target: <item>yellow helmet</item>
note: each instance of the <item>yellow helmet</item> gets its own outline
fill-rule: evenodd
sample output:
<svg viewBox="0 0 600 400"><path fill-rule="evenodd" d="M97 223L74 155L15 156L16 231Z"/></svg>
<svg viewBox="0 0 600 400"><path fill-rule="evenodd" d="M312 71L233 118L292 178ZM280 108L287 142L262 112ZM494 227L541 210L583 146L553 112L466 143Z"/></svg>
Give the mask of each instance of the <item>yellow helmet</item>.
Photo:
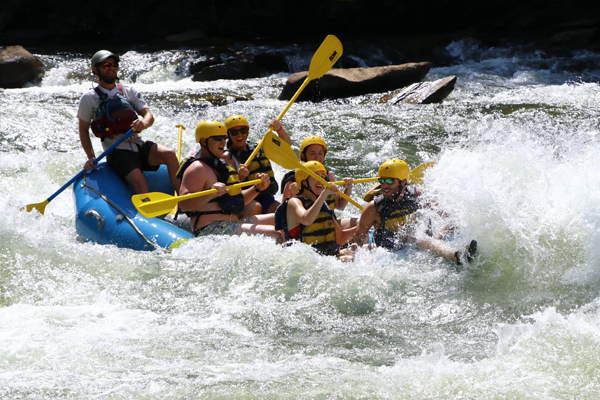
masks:
<svg viewBox="0 0 600 400"><path fill-rule="evenodd" d="M245 126L249 128L249 124L245 117L244 117L240 115L233 115L229 117L228 117L225 122L225 126L227 130L231 129L232 127L241 126Z"/></svg>
<svg viewBox="0 0 600 400"><path fill-rule="evenodd" d="M315 144L317 144L323 146L325 155L327 152L327 147L325 142L321 137L312 135L306 138L302 141L300 148L300 154L303 154L305 149L309 146Z"/></svg>
<svg viewBox="0 0 600 400"><path fill-rule="evenodd" d="M307 167L310 170L315 173L319 171L327 172L324 166L320 162L316 161L303 162L303 166ZM302 190L302 181L306 179L310 176L306 171L301 168L297 168L295 173L296 183L299 189Z"/></svg>
<svg viewBox="0 0 600 400"><path fill-rule="evenodd" d="M408 179L410 172L409 167L405 161L397 159L393 159L385 162L380 166L378 174L379 177L387 177L396 178L400 180L400 181Z"/></svg>
<svg viewBox="0 0 600 400"><path fill-rule="evenodd" d="M203 121L198 124L195 132L196 140L199 144L201 138L207 138L215 136L227 136L227 132L223 124L220 122L212 120L206 120L208 121Z"/></svg>

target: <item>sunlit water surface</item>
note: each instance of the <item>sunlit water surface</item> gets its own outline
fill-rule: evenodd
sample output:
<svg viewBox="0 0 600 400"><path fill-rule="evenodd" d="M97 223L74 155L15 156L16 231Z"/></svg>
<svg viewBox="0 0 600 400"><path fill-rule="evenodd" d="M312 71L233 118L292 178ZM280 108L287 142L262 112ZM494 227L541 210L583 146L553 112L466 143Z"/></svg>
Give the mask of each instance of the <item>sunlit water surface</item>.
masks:
<svg viewBox="0 0 600 400"><path fill-rule="evenodd" d="M425 191L449 216L430 215L438 228L451 220L461 228L457 244L476 237L480 246L475 262L459 272L448 262L414 248L394 255L383 250L359 251L353 264L318 255L304 245L283 248L262 237L209 237L192 240L172 253L144 252L79 242L75 229L73 196L70 188L50 203L43 216L18 211L21 206L43 201L81 169L85 159L79 143L76 117L78 98L91 87L87 54L37 54L49 67L41 86L0 92L0 398L416 398L600 398L600 173L598 53L577 53L564 58L513 49L482 49L468 42L456 42L447 49L457 60L454 66L432 69L426 80L458 75L457 89L440 105L376 105L369 96L317 103L294 103L283 119L297 150L303 137L316 133L328 142L327 164L338 177L372 177L385 159L402 157L413 167L425 161L438 161L426 174ZM142 137L177 148L177 124L184 124L183 153L194 145L194 127L199 121L243 114L251 123L251 138L258 140L287 103L276 99L288 75L283 74L242 81L193 82L183 71L194 54L184 51L141 53L130 51L121 58L123 83L134 83L147 99L157 121ZM308 50L289 61L299 71L309 63L312 52ZM354 197L360 199L369 185L358 185ZM340 216L360 214L350 205ZM93 140L97 155L101 152L99 140ZM286 172L276 165L278 180Z"/></svg>

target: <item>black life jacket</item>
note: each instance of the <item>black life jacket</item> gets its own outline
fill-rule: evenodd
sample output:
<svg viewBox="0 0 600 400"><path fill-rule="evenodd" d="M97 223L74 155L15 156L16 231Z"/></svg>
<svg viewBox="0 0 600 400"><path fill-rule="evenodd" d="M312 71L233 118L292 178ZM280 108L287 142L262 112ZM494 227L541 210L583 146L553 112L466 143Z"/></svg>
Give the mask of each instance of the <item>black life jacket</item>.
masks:
<svg viewBox="0 0 600 400"><path fill-rule="evenodd" d="M97 93L101 100L100 108L102 115L98 120L91 122L91 129L95 136L101 138L108 137L112 138L114 135L123 134L130 130L132 122L139 118L131 103L123 96L123 86L118 82L119 93L115 97L111 98L104 92L100 90L98 86L94 87L94 91Z"/></svg>
<svg viewBox="0 0 600 400"><path fill-rule="evenodd" d="M414 221L414 217L413 213L419 209L416 192L414 186L408 186L402 199L398 203L393 199L386 199L383 195L379 195L374 198L374 203L379 213L380 219L380 227L374 231L373 239L378 246L383 247L390 250L398 247L399 242L405 242L408 238L408 229Z"/></svg>
<svg viewBox="0 0 600 400"><path fill-rule="evenodd" d="M269 160L265 155L262 147L248 166L249 174L246 180L255 180L257 173L266 173L270 179L270 185L256 196L257 199L272 197L277 193L278 185L275 179L271 164ZM239 165L245 163L246 161L258 145L257 143L248 141L246 143L246 150L240 149L231 149L231 141L229 140L227 144L228 148L227 150L233 157L236 163L236 167L239 168Z"/></svg>
<svg viewBox="0 0 600 400"><path fill-rule="evenodd" d="M295 170L291 170L286 173L282 179L281 186L281 193L283 194L284 189L287 182L296 182L295 177ZM325 202L331 210L335 211L335 194L331 194L326 198ZM329 171L326 171L325 176L325 181L330 182L329 175Z"/></svg>
<svg viewBox="0 0 600 400"><path fill-rule="evenodd" d="M338 255L340 247L336 241L335 222L335 217L333 211L324 203L317 217L313 223L307 226L300 224L300 233L296 239L301 242L311 245L319 253L325 255ZM288 203L290 199L286 199L277 209L275 213L275 229L284 231L286 241L290 241L294 239L289 235L289 231L287 223L287 211ZM315 203L311 200L300 196L295 197L300 199L305 209L308 209Z"/></svg>
<svg viewBox="0 0 600 400"><path fill-rule="evenodd" d="M177 178L181 180L185 171L193 162L198 161L205 163L212 168L217 176L218 182L224 183L229 186L239 183L239 178L235 169L223 160L215 158L195 157L188 157L182 161L177 172ZM210 202L217 202L222 209L219 211L186 211L185 214L190 217L194 216L198 217L202 215L219 213L226 214L236 214L241 217L245 208L244 198L242 193L231 195L227 193L223 195L210 200Z"/></svg>

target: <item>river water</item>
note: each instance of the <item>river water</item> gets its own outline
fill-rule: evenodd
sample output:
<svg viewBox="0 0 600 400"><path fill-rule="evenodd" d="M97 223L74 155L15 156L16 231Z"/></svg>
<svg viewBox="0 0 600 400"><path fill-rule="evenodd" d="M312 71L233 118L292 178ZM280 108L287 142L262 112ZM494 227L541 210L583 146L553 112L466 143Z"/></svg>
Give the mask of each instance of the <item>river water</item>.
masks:
<svg viewBox="0 0 600 400"><path fill-rule="evenodd" d="M48 205L43 216L18 211L21 206L45 200L82 168L85 158L79 144L76 117L78 98L92 86L87 64L91 54L36 52L48 67L40 87L0 91L0 398L133 398L137 399L240 398L378 398L383 399L600 398L600 139L598 121L600 110L600 55L586 51L553 56L524 48L482 48L470 42L455 42L446 49L456 59L452 66L431 69L427 81L457 74L457 88L441 105L375 105L369 96L317 103L295 103L283 118L297 151L302 138L314 133L323 137L329 146L326 163L338 177L373 177L382 161L402 157L413 167L425 161L438 161L426 174L425 190L448 216L432 215L435 228L451 220L461 227L455 244L476 238L480 246L475 262L458 272L451 263L413 248L400 253L359 251L353 264L322 256L301 245L283 248L262 237L210 237L192 240L170 254L138 251L79 242L75 228L73 192L69 188ZM287 74L238 81L194 82L183 72L194 53L179 50L148 53L129 51L122 56L120 75L144 94L157 121L142 137L177 148L177 124L184 124L183 153L193 146L196 123L242 113L251 123L251 138L258 140L287 103L277 100ZM295 70L306 68L315 49L304 49L288 60ZM361 199L369 184L356 186L354 198ZM359 215L351 204L340 216ZM285 171L277 166L274 171L279 180ZM96 155L102 150L95 138Z"/></svg>

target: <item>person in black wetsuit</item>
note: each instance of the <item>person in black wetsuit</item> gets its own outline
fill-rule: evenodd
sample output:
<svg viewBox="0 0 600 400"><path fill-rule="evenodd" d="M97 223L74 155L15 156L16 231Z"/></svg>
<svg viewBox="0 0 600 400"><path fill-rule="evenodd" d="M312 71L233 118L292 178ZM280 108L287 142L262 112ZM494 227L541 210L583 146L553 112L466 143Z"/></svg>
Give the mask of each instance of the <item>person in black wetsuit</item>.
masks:
<svg viewBox="0 0 600 400"><path fill-rule="evenodd" d="M421 193L419 188L413 185L408 185L409 167L403 160L393 159L383 163L379 169L379 182L381 186L381 194L377 195L364 209L359 219L355 240L359 244L363 245L368 243L370 227L375 228L373 238L376 245L393 251L401 248L409 243L414 243L418 247L432 252L460 265L466 260L471 261L477 249L477 242L473 239L464 250L456 250L443 241L423 235L415 235L415 225L418 216L417 212L421 207L419 200Z"/></svg>

